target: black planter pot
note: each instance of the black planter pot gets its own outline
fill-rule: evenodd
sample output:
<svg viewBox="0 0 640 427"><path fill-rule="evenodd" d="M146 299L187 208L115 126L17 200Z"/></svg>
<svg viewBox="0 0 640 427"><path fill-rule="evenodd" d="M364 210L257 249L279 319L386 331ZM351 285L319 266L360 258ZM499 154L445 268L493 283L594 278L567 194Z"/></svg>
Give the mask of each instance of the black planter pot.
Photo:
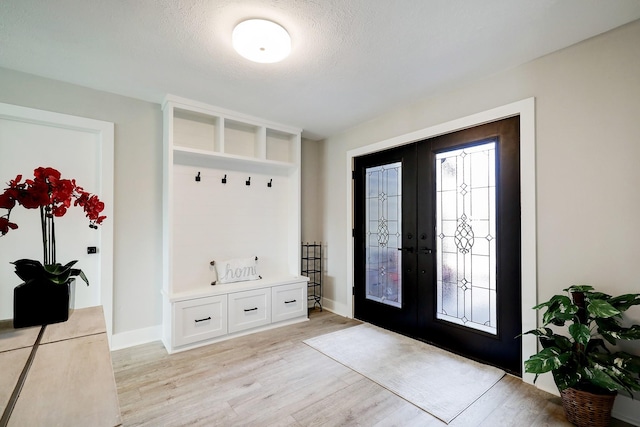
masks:
<svg viewBox="0 0 640 427"><path fill-rule="evenodd" d="M75 279L70 279L67 283L62 285L53 283L46 280L35 280L19 285L14 288L14 313L13 324L14 328L19 328L57 323L63 322L68 320L69 316L73 310L75 298Z"/></svg>

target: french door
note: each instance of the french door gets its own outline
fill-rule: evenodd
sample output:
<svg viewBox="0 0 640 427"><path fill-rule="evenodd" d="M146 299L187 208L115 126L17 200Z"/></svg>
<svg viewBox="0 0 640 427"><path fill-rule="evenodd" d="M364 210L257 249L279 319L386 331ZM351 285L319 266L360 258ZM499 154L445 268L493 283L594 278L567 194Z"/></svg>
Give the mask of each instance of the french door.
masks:
<svg viewBox="0 0 640 427"><path fill-rule="evenodd" d="M516 336L521 332L520 285L520 242L519 117L514 117L360 157L355 159L354 298L354 313L357 318L403 334L415 337L471 358L497 366L521 376L521 341Z"/></svg>

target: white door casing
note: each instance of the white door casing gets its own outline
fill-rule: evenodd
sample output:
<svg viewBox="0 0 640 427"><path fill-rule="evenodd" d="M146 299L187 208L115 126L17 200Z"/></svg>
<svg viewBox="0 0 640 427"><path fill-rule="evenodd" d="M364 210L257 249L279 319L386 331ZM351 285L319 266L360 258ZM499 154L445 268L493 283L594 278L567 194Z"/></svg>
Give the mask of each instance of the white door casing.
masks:
<svg viewBox="0 0 640 427"><path fill-rule="evenodd" d="M63 178L76 179L77 184L87 191L98 195L105 204L103 214L108 217L97 230L91 230L81 208L71 207L64 216L56 221L56 237L57 261L63 263L78 259L77 267L83 270L91 283L88 288L81 279L76 282L76 293L75 308L102 305L104 309L108 337L111 341L113 318L113 211L114 127L113 123L7 104L0 104L0 190L6 189L6 183L20 173L24 178L32 178L34 169L41 166L57 168L61 173ZM0 245L0 319L12 318L13 288L20 283L9 262L21 258L42 259L42 250L38 211L15 207L10 218L20 227L2 237ZM97 254L87 254L87 246L97 246Z"/></svg>
<svg viewBox="0 0 640 427"><path fill-rule="evenodd" d="M348 228L345 232L347 252L347 315L353 318L353 296L351 291L353 287L353 239L352 235L353 223L353 188L352 173L355 157L449 133L509 117L520 115L520 123L521 233L521 288L522 332L537 328L536 311L531 309L537 299L536 210L535 161L535 98L528 98L523 100L399 136L347 151L346 157L347 167L347 208ZM537 350L537 339L531 335L524 335L522 339L522 355L534 354ZM525 373L523 368L523 381L533 384L534 375Z"/></svg>

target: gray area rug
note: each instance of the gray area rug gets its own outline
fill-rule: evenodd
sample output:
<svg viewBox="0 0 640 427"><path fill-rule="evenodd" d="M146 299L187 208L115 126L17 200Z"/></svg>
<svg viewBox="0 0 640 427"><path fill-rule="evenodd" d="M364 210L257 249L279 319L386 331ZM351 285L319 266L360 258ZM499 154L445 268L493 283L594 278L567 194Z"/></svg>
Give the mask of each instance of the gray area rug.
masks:
<svg viewBox="0 0 640 427"><path fill-rule="evenodd" d="M505 372L497 368L472 361L438 348L369 324L363 324L306 340L305 343L340 363L359 373L406 400L443 421L449 423L502 378Z"/></svg>

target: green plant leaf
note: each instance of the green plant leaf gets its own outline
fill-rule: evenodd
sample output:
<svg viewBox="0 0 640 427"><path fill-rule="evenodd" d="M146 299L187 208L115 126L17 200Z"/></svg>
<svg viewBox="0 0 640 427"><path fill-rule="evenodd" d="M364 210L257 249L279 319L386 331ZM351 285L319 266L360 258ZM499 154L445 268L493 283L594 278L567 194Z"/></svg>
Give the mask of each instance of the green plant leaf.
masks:
<svg viewBox="0 0 640 427"><path fill-rule="evenodd" d="M596 353L589 354L587 360L589 367L586 371L589 375L590 382L598 387L611 391L620 390L625 390L631 394L633 390L640 389L640 382L638 376L629 368L633 369L640 368L640 366L635 365L636 361L632 355L622 352L614 354Z"/></svg>
<svg viewBox="0 0 640 427"><path fill-rule="evenodd" d="M640 305L640 294L625 294L620 296L611 298L608 301L610 304L621 312L624 312L632 306L636 305Z"/></svg>
<svg viewBox="0 0 640 427"><path fill-rule="evenodd" d="M623 352L617 352L611 356L608 366L612 376L614 376L625 388L629 393L631 390L640 391L640 357Z"/></svg>
<svg viewBox="0 0 640 427"><path fill-rule="evenodd" d="M551 323L562 327L567 320L571 320L578 311L578 307L572 303L568 297L563 295L555 295L546 303L540 304L533 308L540 307L547 307L547 311L543 314L543 323L545 326Z"/></svg>
<svg viewBox="0 0 640 427"><path fill-rule="evenodd" d="M588 326L578 323L574 323L569 326L569 332L573 338L575 342L583 346L586 346L590 339L590 330Z"/></svg>
<svg viewBox="0 0 640 427"><path fill-rule="evenodd" d="M78 261L76 260L74 260L69 262L64 266L70 268L75 265Z"/></svg>
<svg viewBox="0 0 640 427"><path fill-rule="evenodd" d="M607 294L600 292L587 292L586 295L589 300L600 300L609 301L611 298L611 296Z"/></svg>
<svg viewBox="0 0 640 427"><path fill-rule="evenodd" d="M28 259L20 259L10 263L13 264L17 266L36 266L43 267L42 263L36 260Z"/></svg>
<svg viewBox="0 0 640 427"><path fill-rule="evenodd" d="M539 374L551 371L559 367L568 360L571 354L565 353L559 353L556 349L550 348L545 348L536 354L531 356L524 364L525 366L525 372Z"/></svg>
<svg viewBox="0 0 640 427"><path fill-rule="evenodd" d="M554 333L550 328L542 327L537 329L528 331L523 334L531 334L537 336L543 348L555 347L560 349L562 351L568 351L572 349L572 343L567 337Z"/></svg>
<svg viewBox="0 0 640 427"><path fill-rule="evenodd" d="M621 339L629 340L633 340L640 339L640 325L632 325L632 326L628 328L623 328L622 332L620 330Z"/></svg>
<svg viewBox="0 0 640 427"><path fill-rule="evenodd" d="M553 377L556 384L560 390L569 387L573 387L582 380L582 376L579 363L578 364L579 359L574 353L568 352L568 358L560 367L552 372Z"/></svg>
<svg viewBox="0 0 640 427"><path fill-rule="evenodd" d="M70 268L77 263L77 260L69 262L65 266L59 263L44 265L38 261L27 259L22 259L11 263L15 265L15 272L20 278L26 282L37 280L47 280L53 283L62 285L67 283L71 277L79 276L89 285L86 275L79 269Z"/></svg>
<svg viewBox="0 0 640 427"><path fill-rule="evenodd" d="M598 318L594 319L598 327L597 332L612 345L616 345L617 338L614 335L614 333L620 331L621 328L620 323L616 317L610 317L605 319Z"/></svg>
<svg viewBox="0 0 640 427"><path fill-rule="evenodd" d="M570 301L568 297L563 295L554 295L549 301L541 303L532 308L538 310L545 307L549 308L554 307L558 308L556 307L559 305L565 305L570 304Z"/></svg>
<svg viewBox="0 0 640 427"><path fill-rule="evenodd" d="M573 344L570 339L564 336L556 334L553 334L552 338L540 337L540 342L543 348L551 348L555 347L561 352L571 351L573 347Z"/></svg>
<svg viewBox="0 0 640 427"><path fill-rule="evenodd" d="M609 318L620 314L620 311L607 302L602 300L596 300L591 300L587 307L587 311L594 317L599 318Z"/></svg>
<svg viewBox="0 0 640 427"><path fill-rule="evenodd" d="M606 390L611 391L616 391L621 388L625 388L610 375L602 370L602 367L598 365L596 368L591 371L592 375L590 378L591 383Z"/></svg>
<svg viewBox="0 0 640 427"><path fill-rule="evenodd" d="M549 328L541 327L536 329L525 332L524 334L530 334L535 335L539 337L541 336L545 336L552 337L553 335L553 331Z"/></svg>
<svg viewBox="0 0 640 427"><path fill-rule="evenodd" d="M609 354L610 352L608 348L606 346L603 340L598 338L592 338L588 343L586 346L586 353L598 353Z"/></svg>
<svg viewBox="0 0 640 427"><path fill-rule="evenodd" d="M575 292L588 292L594 290L593 286L587 285L573 285L569 287L562 290L570 293Z"/></svg>
<svg viewBox="0 0 640 427"><path fill-rule="evenodd" d="M79 269L72 269L71 272L71 276L78 276L85 282L87 286L89 286L89 282L88 279L83 271Z"/></svg>
<svg viewBox="0 0 640 427"><path fill-rule="evenodd" d="M595 319L596 323L598 327L597 331L609 342L613 345L616 345L617 340L635 340L640 339L640 325L633 325L627 328L621 327L619 321L612 317L613 318L601 319Z"/></svg>
<svg viewBox="0 0 640 427"><path fill-rule="evenodd" d="M15 266L15 272L18 277L24 281L27 282L37 279L41 279L46 277L46 271L43 265L39 261L27 259L21 259L11 263Z"/></svg>
<svg viewBox="0 0 640 427"><path fill-rule="evenodd" d="M59 263L55 263L57 264L48 264L44 265L46 272L52 275L56 275L65 274L69 271L70 271L70 267L63 266Z"/></svg>
<svg viewBox="0 0 640 427"><path fill-rule="evenodd" d="M613 365L619 368L636 374L640 374L640 356L633 355L625 352L618 352L613 355Z"/></svg>
<svg viewBox="0 0 640 427"><path fill-rule="evenodd" d="M618 378L625 389L630 395L633 395L633 391L640 391L640 384L637 379L631 376L627 375L621 375L616 378Z"/></svg>
<svg viewBox="0 0 640 427"><path fill-rule="evenodd" d="M44 266L46 274L46 278L52 282L58 284L65 284L69 279L71 275L71 268L62 265L58 263L54 264Z"/></svg>

